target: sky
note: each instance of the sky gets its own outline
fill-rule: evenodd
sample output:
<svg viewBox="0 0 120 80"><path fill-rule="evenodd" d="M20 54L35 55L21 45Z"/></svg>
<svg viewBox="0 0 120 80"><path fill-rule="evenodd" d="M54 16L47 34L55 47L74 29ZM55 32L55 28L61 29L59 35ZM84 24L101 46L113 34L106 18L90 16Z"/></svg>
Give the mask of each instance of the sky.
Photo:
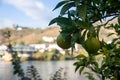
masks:
<svg viewBox="0 0 120 80"><path fill-rule="evenodd" d="M0 0L0 28L9 27L13 27L13 25L17 25L26 27L37 28L44 28L49 27L48 24L50 21L51 20L59 15L59 10L52 11L54 7L55 7L57 3L61 1L62 0ZM55 26L54 24L53 26Z"/></svg>

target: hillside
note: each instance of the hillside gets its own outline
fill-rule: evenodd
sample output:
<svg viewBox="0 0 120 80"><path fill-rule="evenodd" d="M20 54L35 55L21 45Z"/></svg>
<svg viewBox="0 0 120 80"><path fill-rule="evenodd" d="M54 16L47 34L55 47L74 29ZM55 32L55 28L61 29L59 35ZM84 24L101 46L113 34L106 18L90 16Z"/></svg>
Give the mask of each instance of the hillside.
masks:
<svg viewBox="0 0 120 80"><path fill-rule="evenodd" d="M24 42L25 44L29 44L40 43L42 42L42 37L44 36L51 37L55 37L59 34L60 28L58 27L51 27L53 28L48 28L43 30L39 29L26 29L18 31L13 29L8 29L11 31L11 35L10 39L13 44L15 43L19 43ZM7 44L5 43L9 41L2 36L2 32L3 32L7 29L3 29L1 30L0 31L0 41L1 41L5 44Z"/></svg>
<svg viewBox="0 0 120 80"><path fill-rule="evenodd" d="M18 41L18 43L22 41L26 43L27 44L34 43L32 44L37 43L41 43L42 42L42 38L43 36L52 37L56 37L59 33L60 30L59 27L53 27L55 28L51 28L44 30L40 31L39 33L35 33L33 32L30 34L21 38L16 40L17 43Z"/></svg>

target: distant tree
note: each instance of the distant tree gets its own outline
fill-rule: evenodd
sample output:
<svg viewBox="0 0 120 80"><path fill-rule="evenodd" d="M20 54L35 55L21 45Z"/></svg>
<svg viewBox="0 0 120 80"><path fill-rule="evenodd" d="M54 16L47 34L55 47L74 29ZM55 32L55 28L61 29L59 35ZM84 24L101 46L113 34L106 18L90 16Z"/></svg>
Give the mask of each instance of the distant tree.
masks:
<svg viewBox="0 0 120 80"><path fill-rule="evenodd" d="M25 43L26 42L22 41L18 44L23 45L25 45Z"/></svg>

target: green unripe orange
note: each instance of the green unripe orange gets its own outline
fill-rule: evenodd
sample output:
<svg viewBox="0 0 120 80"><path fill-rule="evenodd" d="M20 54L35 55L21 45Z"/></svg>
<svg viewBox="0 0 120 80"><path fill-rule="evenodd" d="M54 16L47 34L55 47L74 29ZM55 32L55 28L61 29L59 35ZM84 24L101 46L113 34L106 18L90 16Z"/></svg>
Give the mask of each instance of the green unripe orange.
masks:
<svg viewBox="0 0 120 80"><path fill-rule="evenodd" d="M56 42L57 40L57 45L63 49L67 49L71 47L71 36L66 37L66 39L63 38L61 34L60 35L59 34L57 38Z"/></svg>
<svg viewBox="0 0 120 80"><path fill-rule="evenodd" d="M94 37L90 37L92 38L88 38L86 41L86 45L85 43L86 47L86 50L89 52L93 52L93 53L98 51L100 48L100 43L98 39Z"/></svg>

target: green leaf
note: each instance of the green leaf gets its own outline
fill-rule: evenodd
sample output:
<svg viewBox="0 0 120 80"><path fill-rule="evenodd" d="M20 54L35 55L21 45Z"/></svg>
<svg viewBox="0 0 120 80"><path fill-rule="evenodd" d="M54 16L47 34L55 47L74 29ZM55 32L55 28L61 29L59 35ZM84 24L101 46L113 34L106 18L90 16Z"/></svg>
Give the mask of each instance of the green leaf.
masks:
<svg viewBox="0 0 120 80"><path fill-rule="evenodd" d="M74 2L70 2L70 3L65 4L62 8L60 12L61 15L64 15L66 11L68 11L71 7L75 6Z"/></svg>
<svg viewBox="0 0 120 80"><path fill-rule="evenodd" d="M76 66L75 71L76 72L80 67L79 62L74 62L76 63L72 64Z"/></svg>
<svg viewBox="0 0 120 80"><path fill-rule="evenodd" d="M99 69L99 67L98 63L94 61L94 62L91 63L95 66L96 71L97 70Z"/></svg>
<svg viewBox="0 0 120 80"><path fill-rule="evenodd" d="M86 11L87 13L86 9L86 5L81 5L77 7L77 8L78 15L84 22L86 18Z"/></svg>
<svg viewBox="0 0 120 80"><path fill-rule="evenodd" d="M93 77L93 73L88 72L84 72L84 73L89 80L96 80L94 76Z"/></svg>
<svg viewBox="0 0 120 80"><path fill-rule="evenodd" d="M60 26L63 33L73 33L76 28L74 25L74 22L70 19L63 17L60 17L56 18L56 21L59 26Z"/></svg>
<svg viewBox="0 0 120 80"><path fill-rule="evenodd" d="M50 26L51 25L57 22L57 18L55 18L51 20L48 25Z"/></svg>
<svg viewBox="0 0 120 80"><path fill-rule="evenodd" d="M76 63L72 64L76 66L75 71L76 72L80 67L80 70L82 66L83 68L83 64L84 65L82 61L78 61L80 62L74 62Z"/></svg>
<svg viewBox="0 0 120 80"><path fill-rule="evenodd" d="M112 41L112 43L115 43L118 39L119 38L114 38Z"/></svg>
<svg viewBox="0 0 120 80"><path fill-rule="evenodd" d="M75 0L75 6L77 6L80 2L80 0Z"/></svg>
<svg viewBox="0 0 120 80"><path fill-rule="evenodd" d="M82 29L80 28L85 29L91 29L92 28L92 24L91 24L87 22L81 21L76 21L76 27L77 25L78 29Z"/></svg>
<svg viewBox="0 0 120 80"><path fill-rule="evenodd" d="M81 68L80 66L79 74L81 74L85 67L83 65Z"/></svg>
<svg viewBox="0 0 120 80"><path fill-rule="evenodd" d="M60 2L59 2L53 10L53 11L58 8L62 6L64 4L68 2L69 1L62 1Z"/></svg>
<svg viewBox="0 0 120 80"><path fill-rule="evenodd" d="M109 77L111 72L111 68L110 70L109 68L105 70L104 73L105 77Z"/></svg>
<svg viewBox="0 0 120 80"><path fill-rule="evenodd" d="M64 17L58 17L54 18L54 19L50 21L49 25L51 25L55 23L56 23L61 27L62 31L62 33L71 33L75 30L74 23L72 20Z"/></svg>

